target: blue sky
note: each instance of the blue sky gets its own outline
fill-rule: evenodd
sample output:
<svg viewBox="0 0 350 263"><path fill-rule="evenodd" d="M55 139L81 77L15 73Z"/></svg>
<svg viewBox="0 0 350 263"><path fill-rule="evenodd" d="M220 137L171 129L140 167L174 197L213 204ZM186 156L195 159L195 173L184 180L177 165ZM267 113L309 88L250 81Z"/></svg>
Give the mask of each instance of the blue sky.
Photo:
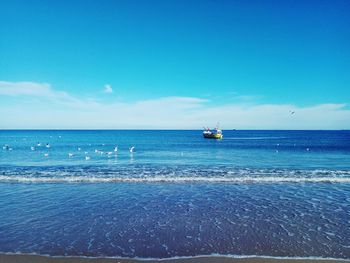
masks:
<svg viewBox="0 0 350 263"><path fill-rule="evenodd" d="M0 128L200 128L204 125L214 125L218 120L224 128L280 129L350 129L350 18L350 1L232 1L78 1L32 1L2 0L0 4L0 110ZM289 111L295 111L292 117Z"/></svg>

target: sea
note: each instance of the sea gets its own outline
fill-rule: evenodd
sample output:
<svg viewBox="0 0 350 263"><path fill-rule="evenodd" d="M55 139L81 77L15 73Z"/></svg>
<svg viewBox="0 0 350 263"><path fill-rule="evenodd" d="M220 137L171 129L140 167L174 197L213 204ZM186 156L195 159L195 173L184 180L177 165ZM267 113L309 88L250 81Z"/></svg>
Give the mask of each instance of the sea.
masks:
<svg viewBox="0 0 350 263"><path fill-rule="evenodd" d="M224 130L222 140L204 139L201 130L0 130L0 232L0 253L32 253L40 255L133 258L165 258L192 257L204 255L254 256L305 258L327 258L350 259L350 131Z"/></svg>

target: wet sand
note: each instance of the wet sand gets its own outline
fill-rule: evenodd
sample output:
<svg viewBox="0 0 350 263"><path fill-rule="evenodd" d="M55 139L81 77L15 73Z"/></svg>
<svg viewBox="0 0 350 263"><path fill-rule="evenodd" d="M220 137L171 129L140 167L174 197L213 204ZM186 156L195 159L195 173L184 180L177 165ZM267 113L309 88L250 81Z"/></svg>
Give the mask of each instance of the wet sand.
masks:
<svg viewBox="0 0 350 263"><path fill-rule="evenodd" d="M221 257L200 257L192 258L172 259L150 260L119 259L115 258L95 258L73 257L54 257L34 255L18 254L0 254L0 263L65 263L63 262L71 263L138 263L142 262L149 263L194 263L258 263L275 263L279 262L284 263L314 263L319 262L323 263L350 262L350 260L341 260L319 259L286 259L264 258L243 258Z"/></svg>

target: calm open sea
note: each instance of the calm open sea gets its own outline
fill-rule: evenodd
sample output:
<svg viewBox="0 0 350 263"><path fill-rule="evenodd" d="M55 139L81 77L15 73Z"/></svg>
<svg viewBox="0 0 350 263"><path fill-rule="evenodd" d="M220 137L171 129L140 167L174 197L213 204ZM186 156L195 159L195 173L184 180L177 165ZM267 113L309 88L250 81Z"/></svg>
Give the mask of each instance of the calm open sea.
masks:
<svg viewBox="0 0 350 263"><path fill-rule="evenodd" d="M219 254L228 255L253 255L287 257L325 257L350 259L350 131L224 131L224 140L203 139L200 131L125 130L117 131L15 131L1 130L0 136L0 175L0 252L14 252L77 256L95 256L159 258ZM128 150L132 146L136 147L132 153Z"/></svg>

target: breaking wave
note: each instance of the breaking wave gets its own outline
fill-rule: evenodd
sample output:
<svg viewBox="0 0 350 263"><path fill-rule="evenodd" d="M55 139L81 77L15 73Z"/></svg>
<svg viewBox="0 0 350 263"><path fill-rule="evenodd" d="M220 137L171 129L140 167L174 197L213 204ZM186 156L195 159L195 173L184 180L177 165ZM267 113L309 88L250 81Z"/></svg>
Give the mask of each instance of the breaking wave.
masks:
<svg viewBox="0 0 350 263"><path fill-rule="evenodd" d="M37 183L233 183L237 184L242 183L350 183L350 170L323 170L271 169L238 168L226 167L202 167L198 168L185 166L149 166L113 166L109 167L103 166L41 166L43 167L33 166L26 167L18 166L13 166L0 167L0 182Z"/></svg>
<svg viewBox="0 0 350 263"><path fill-rule="evenodd" d="M305 178L296 178L288 177L284 178L276 177L266 177L258 178L254 177L234 178L225 178L213 177L209 178L203 177L159 177L136 178L126 177L125 178L119 177L86 177L82 176L62 177L34 177L12 176L0 176L0 182L12 182L35 183L89 183L149 183L199 183L350 183L350 178L335 178L327 177Z"/></svg>

